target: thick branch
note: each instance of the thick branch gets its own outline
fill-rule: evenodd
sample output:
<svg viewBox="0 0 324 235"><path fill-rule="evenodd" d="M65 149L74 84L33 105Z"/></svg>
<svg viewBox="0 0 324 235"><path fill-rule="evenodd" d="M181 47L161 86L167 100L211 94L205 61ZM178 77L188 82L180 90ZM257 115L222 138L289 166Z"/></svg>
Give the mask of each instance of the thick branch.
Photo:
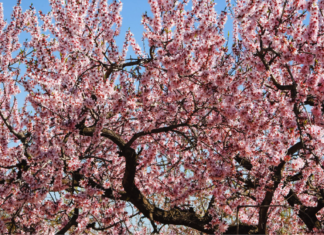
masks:
<svg viewBox="0 0 324 235"><path fill-rule="evenodd" d="M138 157L134 149L128 148L124 148L122 151L122 155L125 156L126 164L125 175L124 173L123 183L122 183L125 190L130 198L129 200L132 204L136 206L141 213L150 220L159 222L165 224L182 225L190 227L206 233L213 233L215 229L206 229L205 226L208 225L212 218L208 217L202 217L191 211L183 210L176 208L166 211L156 207L148 201L148 200L139 190L136 186L134 181L136 172L137 158Z"/></svg>
<svg viewBox="0 0 324 235"><path fill-rule="evenodd" d="M133 144L136 139L142 136L144 136L150 134L154 134L166 132L170 131L179 127L186 126L189 124L183 123L182 124L167 126L169 127L164 127L151 130L146 132L144 131L137 133L130 139L126 145L128 147L129 147Z"/></svg>
<svg viewBox="0 0 324 235"><path fill-rule="evenodd" d="M321 228L321 226L320 221L316 218L316 213L324 207L324 201L323 199L318 201L318 205L315 207L307 207L303 205L296 194L293 190L289 190L291 191L285 197L290 206L300 205L300 212L298 215L303 221L306 225L307 227L310 231L314 228Z"/></svg>
<svg viewBox="0 0 324 235"><path fill-rule="evenodd" d="M269 190L267 191L264 199L261 205L270 205L272 201L273 196L282 178L282 174L284 169L285 163L283 160L274 170L274 175L273 173L272 179L274 183L273 187ZM260 207L259 217L258 232L261 233L265 233L266 231L266 224L268 216L267 212L268 214L269 207L262 207L261 209ZM287 154L292 155L301 149L303 146L301 142L299 142L294 145L288 149ZM297 176L295 177L291 177L290 181L291 180L299 177L301 176Z"/></svg>
<svg viewBox="0 0 324 235"><path fill-rule="evenodd" d="M184 210L177 208L173 208L167 211L161 209L156 207L152 204L149 201L140 191L136 186L134 181L136 173L137 157L138 157L134 149L123 147L120 154L125 157L126 161L126 167L123 180L123 186L125 190L124 192L118 192L118 197L114 196L112 189L104 189L102 186L91 179L87 179L89 183L92 187L99 188L104 191L103 197L109 198L113 200L122 200L131 202L141 213L151 221L161 222L159 223L166 224L181 225L193 228L206 233L210 234L214 233L215 229L206 229L205 226L209 224L212 218L208 216L201 217L193 211ZM79 173L75 175L75 180L79 181L85 178Z"/></svg>
<svg viewBox="0 0 324 235"><path fill-rule="evenodd" d="M252 169L252 165L249 160L245 159L240 157L238 153L235 157L235 159L240 165L241 166L247 169L247 170L251 170Z"/></svg>
<svg viewBox="0 0 324 235"><path fill-rule="evenodd" d="M297 143L288 149L287 153L288 155L292 155L296 153L298 151L303 148L303 146L302 142L299 142Z"/></svg>
<svg viewBox="0 0 324 235"><path fill-rule="evenodd" d="M253 234L253 233L257 228L255 226L249 225L241 225L240 223L239 230L239 234ZM232 234L237 234L237 226L229 226L228 230L224 233L222 234L229 234L234 235Z"/></svg>
<svg viewBox="0 0 324 235"><path fill-rule="evenodd" d="M79 210L80 209L76 208L74 209L74 213L72 217L68 223L57 233L56 234L56 235L60 235L64 234L73 226L77 226L77 222L76 221L79 215Z"/></svg>
<svg viewBox="0 0 324 235"><path fill-rule="evenodd" d="M270 205L272 201L274 194L280 182L282 177L282 173L285 165L285 163L283 160L274 170L274 174L272 177L273 182L274 180L274 184L272 188L268 190L267 191L264 199L263 200L261 205ZM269 207L260 207L259 216L258 232L262 234L265 234L266 232L266 226L268 215L268 213Z"/></svg>
<svg viewBox="0 0 324 235"><path fill-rule="evenodd" d="M109 139L115 143L119 148L123 148L126 144L125 142L118 134L111 130L104 128L103 128L101 132L101 136L105 137ZM84 127L79 127L80 133L82 135L89 136L93 136L93 135L95 132L96 127L94 126L90 127L86 127L82 126Z"/></svg>
<svg viewBox="0 0 324 235"><path fill-rule="evenodd" d="M146 217L151 221L156 221L165 224L184 225L206 233L213 233L215 229L206 229L205 227L212 219L208 216L201 217L192 211L182 210L178 208L173 208L168 211L163 210L150 203L148 199L142 194L135 184L136 167L138 155L136 153L134 149L130 148L131 144L138 138L147 134L167 132L172 130L181 126L185 126L188 124L181 124L155 129L149 132L141 132L134 135L127 144L119 135L112 131L107 129L102 130L101 135L113 141L121 150L120 155L125 157L126 163L126 167L122 183L126 193L119 199L129 201ZM265 198L262 203L262 205L270 205L272 198L277 187L281 180L281 174L285 162L283 162L275 169L275 173L273 179L275 183L273 188L267 192ZM260 208L258 231L265 231L268 207ZM89 127L79 126L80 134L91 136L95 133L95 126ZM252 165L248 160L241 158L238 155L234 158L248 170L252 169ZM302 148L302 143L298 143L288 149L287 153L291 155L293 154ZM105 196L110 198L115 199L111 189L105 191Z"/></svg>
<svg viewBox="0 0 324 235"><path fill-rule="evenodd" d="M313 106L317 105L317 103L316 98L311 95L308 95L306 101L303 103L307 105ZM324 112L324 103L321 104L321 110L323 114Z"/></svg>
<svg viewBox="0 0 324 235"><path fill-rule="evenodd" d="M291 182L301 180L303 177L302 173L300 173L290 176L287 177L286 182Z"/></svg>

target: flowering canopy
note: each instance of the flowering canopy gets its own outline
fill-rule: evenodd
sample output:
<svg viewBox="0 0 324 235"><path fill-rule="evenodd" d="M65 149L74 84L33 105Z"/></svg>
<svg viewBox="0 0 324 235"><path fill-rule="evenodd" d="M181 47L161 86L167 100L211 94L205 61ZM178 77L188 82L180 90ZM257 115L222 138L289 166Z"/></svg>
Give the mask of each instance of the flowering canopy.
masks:
<svg viewBox="0 0 324 235"><path fill-rule="evenodd" d="M192 8L188 10L188 0L149 0L153 16L143 15L142 24L145 30L143 37L149 47L147 51L139 47L130 31L127 32L123 48L118 48L115 40L120 32L122 3L118 1L94 0L50 0L52 10L47 14L30 9L23 12L19 2L14 8L10 24L4 21L0 4L0 187L0 233L35 234L107 234L159 232L169 234L202 232L207 233L299 233L321 231L324 213L324 177L322 152L324 147L324 68L324 0L238 0L234 6L228 1L228 10L216 15L214 0L191 0ZM233 44L230 50L223 32L228 13L233 19ZM27 93L23 107L19 108L15 97L23 90ZM31 34L30 40L21 44L18 37L23 32ZM136 59L126 57L129 44L137 55Z"/></svg>

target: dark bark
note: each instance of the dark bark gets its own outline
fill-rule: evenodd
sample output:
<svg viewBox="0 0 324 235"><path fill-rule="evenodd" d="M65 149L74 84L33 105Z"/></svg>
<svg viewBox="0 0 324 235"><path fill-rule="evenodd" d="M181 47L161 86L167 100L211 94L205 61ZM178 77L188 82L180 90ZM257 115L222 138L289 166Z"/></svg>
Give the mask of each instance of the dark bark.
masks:
<svg viewBox="0 0 324 235"><path fill-rule="evenodd" d="M282 176L282 172L284 168L285 162L283 161L276 167L275 167L273 176L272 177L274 184L272 188L269 188L261 205L264 206L270 205L272 201L273 197L274 194L281 180ZM266 232L266 226L267 222L268 214L269 207L260 207L259 214L258 233L263 234L267 233Z"/></svg>
<svg viewBox="0 0 324 235"><path fill-rule="evenodd" d="M319 220L317 219L316 214L316 213L324 207L324 200L322 197L318 202L317 206L315 207L307 207L303 205L296 194L293 190L290 190L290 191L285 197L290 206L294 207L296 205L300 205L299 216L303 221L306 225L307 227L310 231L314 229L315 228L321 228L321 224Z"/></svg>
<svg viewBox="0 0 324 235"><path fill-rule="evenodd" d="M76 208L74 209L74 213L72 217L68 223L57 233L56 234L56 235L60 235L64 234L73 226L77 226L77 222L76 221L79 215L79 210L80 209Z"/></svg>
<svg viewBox="0 0 324 235"><path fill-rule="evenodd" d="M145 135L152 134L161 133L170 131L179 127L186 126L189 124L183 123L182 124L172 125L167 127L163 127L151 130L152 131L146 132L140 132L135 134L129 141L126 145L128 146L126 147L130 147L135 140L140 137Z"/></svg>
<svg viewBox="0 0 324 235"><path fill-rule="evenodd" d="M126 167L122 183L126 192L122 192L120 200L125 199L133 204L145 217L149 219L155 228L155 221L164 224L181 225L189 227L208 234L213 234L215 230L214 228L206 229L205 226L211 222L211 217L207 215L202 217L191 210L183 210L179 208L173 208L169 210L163 210L150 203L148 199L142 194L135 184L135 180L137 161L138 156L134 149L130 148L120 136L112 131L107 129L102 129L101 135L113 141L120 149L120 156L124 156L126 163ZM95 127L80 127L80 134L91 136L95 133ZM106 190L104 195L112 199L116 199L112 193L111 189ZM156 132L159 133L174 129L176 127L170 126L172 127L166 127ZM93 181L88 181L97 187L102 187ZM139 135L132 140L143 135Z"/></svg>
<svg viewBox="0 0 324 235"><path fill-rule="evenodd" d="M128 148L121 151L126 160L126 168L123 180L123 186L129 197L130 195L130 201L134 205L149 219L154 223L154 220L164 224L182 225L190 227L206 233L213 233L214 229L204 229L205 225L208 225L211 219L210 217L202 217L198 215L194 212L182 210L178 208L174 208L168 211L166 211L156 207L148 201L146 197L142 194L136 186L134 182L136 171L137 156L134 150L130 148Z"/></svg>
<svg viewBox="0 0 324 235"><path fill-rule="evenodd" d="M282 174L284 169L285 163L283 160L278 166L274 168L272 179L274 183L273 187L269 189L268 190L264 199L261 205L263 206L271 204L273 196L282 178ZM259 211L259 216L258 231L261 235L266 233L266 226L268 215L268 213L269 207L261 207ZM294 145L288 149L287 153L288 155L292 155L298 151L303 148L303 143L299 142Z"/></svg>
<svg viewBox="0 0 324 235"><path fill-rule="evenodd" d="M286 182L291 182L301 180L303 177L302 173L298 173L292 176L288 176L286 180Z"/></svg>
<svg viewBox="0 0 324 235"><path fill-rule="evenodd" d="M303 146L302 142L299 142L297 143L288 149L287 153L288 155L292 155L303 148Z"/></svg>
<svg viewBox="0 0 324 235"><path fill-rule="evenodd" d="M116 133L111 130L104 128L103 128L101 132L101 136L105 137L109 139L116 144L119 148L123 148L126 144L126 142ZM97 127L94 126L90 127L86 127L80 128L80 134L82 135L89 136L93 136L94 133L96 128Z"/></svg>
<svg viewBox="0 0 324 235"><path fill-rule="evenodd" d="M313 106L317 105L316 101L317 102L316 98L310 95L308 95L306 101L303 103L307 105ZM324 112L324 103L321 103L321 110L323 114Z"/></svg>
<svg viewBox="0 0 324 235"><path fill-rule="evenodd" d="M235 157L235 160L243 167L248 170L251 170L252 168L252 164L246 159L240 157L238 153Z"/></svg>
<svg viewBox="0 0 324 235"><path fill-rule="evenodd" d="M239 228L239 232L238 234L255 234L256 231L257 233L257 229L256 226L248 225L240 225ZM224 233L222 234L235 235L237 234L237 232L237 226L229 226L228 230Z"/></svg>
<svg viewBox="0 0 324 235"><path fill-rule="evenodd" d="M156 207L148 201L148 200L140 191L135 184L135 180L137 160L138 156L134 149L130 148L131 144L138 138L147 134L167 132L181 126L185 126L187 124L182 124L155 129L147 133L143 132L135 134L127 144L119 135L112 131L104 128L101 132L101 136L108 138L116 144L120 149L120 156L124 156L126 163L126 167L122 183L124 188L125 192L120 192L120 200L125 200L131 202L144 216L150 220L155 231L156 231L155 221L164 224L182 225L193 228L197 230L208 234L214 232L214 229L205 229L205 225L208 225L211 220L211 217L207 216L202 217L196 214L194 211L182 210L178 208L173 208L167 211ZM283 161L274 169L274 173L272 179L274 181L274 185L269 189L261 205L270 205L275 191L280 183L282 176L282 172L284 168L285 162ZM261 207L259 214L259 222L257 229L260 234L266 233L266 226L269 207ZM78 126L81 135L92 136L95 131L95 126L92 127ZM236 155L235 160L248 170L252 170L252 164L247 160ZM287 153L291 155L295 153L303 147L300 142L288 149ZM116 199L113 195L111 189L105 189L105 196L112 199ZM253 230L253 226L249 227L243 226L240 230L240 234L244 233L248 230L252 232ZM96 187L102 187L93 181L88 181ZM301 176L296 176L295 178L291 178L291 180L298 178ZM234 228L230 228L228 234Z"/></svg>

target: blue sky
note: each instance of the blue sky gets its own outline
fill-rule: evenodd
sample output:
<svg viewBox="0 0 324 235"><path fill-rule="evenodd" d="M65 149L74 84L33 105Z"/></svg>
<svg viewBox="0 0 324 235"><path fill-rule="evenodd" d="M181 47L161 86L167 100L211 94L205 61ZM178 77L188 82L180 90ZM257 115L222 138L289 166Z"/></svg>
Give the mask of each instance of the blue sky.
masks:
<svg viewBox="0 0 324 235"><path fill-rule="evenodd" d="M129 28L134 35L137 43L142 47L143 44L141 40L142 39L143 27L141 24L142 14L146 12L151 16L150 10L150 6L146 0L122 0L123 4L123 8L121 14L123 18L122 28L119 35L117 43L120 47L120 51L124 41L126 32ZM22 0L22 7L24 12L32 3L34 8L38 11L40 10L44 13L50 12L50 6L47 0ZM4 14L4 19L10 21L12 9L16 4L16 0L0 0L3 4ZM216 8L219 15L226 5L225 0L215 0L217 4ZM18 100L19 108L23 105L26 94L23 92L17 96ZM225 28L225 36L229 32L231 32L231 22L230 18L229 18ZM27 37L28 39L28 34L22 34L20 40L22 43ZM128 56L133 55L131 47L129 47ZM148 220L144 223L148 226L150 226ZM130 207L126 210L131 213ZM10 146L16 145L13 142ZM135 223L135 218L131 221ZM31 107L27 109L32 110ZM113 1L109 0L108 3Z"/></svg>
<svg viewBox="0 0 324 235"><path fill-rule="evenodd" d="M150 6L147 0L122 0L123 8L121 14L123 18L123 22L119 39L117 43L121 46L123 44L126 32L130 28L135 37L138 44L142 47L142 43L141 40L142 36L143 28L141 24L142 14L146 12L150 15ZM22 0L22 4L23 10L27 10L32 3L37 11L41 10L45 13L50 11L50 6L47 0ZM10 20L10 16L14 5L16 4L16 0L2 0L4 11L4 19ZM216 8L219 15L226 5L225 0L216 0L215 2L217 3ZM229 30L231 33L231 28L230 17L227 24L225 28L225 33L226 37ZM108 3L113 1L109 0Z"/></svg>
<svg viewBox="0 0 324 235"><path fill-rule="evenodd" d="M147 12L148 15L152 15L150 10L150 6L147 0L122 0L123 6L121 14L123 19L122 26L120 33L116 41L120 51L124 42L127 29L130 29L139 45L143 50L142 34L144 30L141 24L142 16L143 13ZM29 8L32 3L37 12L40 10L44 13L51 11L50 6L48 0L22 0L21 5L24 11ZM0 0L2 2L4 11L4 19L10 20L13 7L16 5L17 1L15 0ZM215 0L216 4L216 10L219 15L225 8L226 4L225 0ZM224 34L227 38L227 33L232 31L232 25L230 17L228 17L228 20L225 26ZM22 91L17 97L19 107L22 107L24 102L24 98L27 94ZM25 39L29 37L27 33L22 33L20 39L21 44ZM130 46L129 48L127 56L131 56L136 57ZM188 6L189 10L191 7L191 1ZM108 3L110 3L114 0L108 0ZM232 39L230 35L230 46ZM24 72L24 68L20 67L22 68L22 73Z"/></svg>

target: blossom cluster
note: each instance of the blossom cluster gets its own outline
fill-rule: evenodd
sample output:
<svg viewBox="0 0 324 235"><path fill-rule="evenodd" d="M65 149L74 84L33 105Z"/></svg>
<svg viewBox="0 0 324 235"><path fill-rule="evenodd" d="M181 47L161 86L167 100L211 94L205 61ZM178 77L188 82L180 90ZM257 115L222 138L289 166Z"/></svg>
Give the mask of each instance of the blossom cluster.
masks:
<svg viewBox="0 0 324 235"><path fill-rule="evenodd" d="M152 15L144 14L141 22L144 28L143 40L148 42L149 50L144 50L137 44L131 31L127 31L121 51L117 46L116 37L120 34L122 5L121 1L89 0L49 0L52 10L47 15L32 8L22 12L19 0L12 13L12 20L8 23L4 22L2 4L0 4L0 176L0 233L84 234L92 230L99 234L142 233L151 230L142 223L142 215L151 223L154 230L161 229L161 233L194 233L194 229L207 233L231 231L235 226L230 221L237 219L252 230L257 228L259 233L274 234L280 230L294 233L319 232L324 218L323 202L324 162L321 155L324 149L324 69L324 30L323 1L285 0L251 0L239 1L234 5L227 1L228 10L217 13L215 1L206 0L180 1L172 0L149 0ZM229 15L233 20L233 43L231 52L223 32ZM19 107L16 97L23 89L26 93L23 106ZM19 42L19 35L25 32L32 36L22 46ZM127 59L129 45L138 57ZM27 67L23 74L19 64ZM304 24L309 15L309 23Z"/></svg>

